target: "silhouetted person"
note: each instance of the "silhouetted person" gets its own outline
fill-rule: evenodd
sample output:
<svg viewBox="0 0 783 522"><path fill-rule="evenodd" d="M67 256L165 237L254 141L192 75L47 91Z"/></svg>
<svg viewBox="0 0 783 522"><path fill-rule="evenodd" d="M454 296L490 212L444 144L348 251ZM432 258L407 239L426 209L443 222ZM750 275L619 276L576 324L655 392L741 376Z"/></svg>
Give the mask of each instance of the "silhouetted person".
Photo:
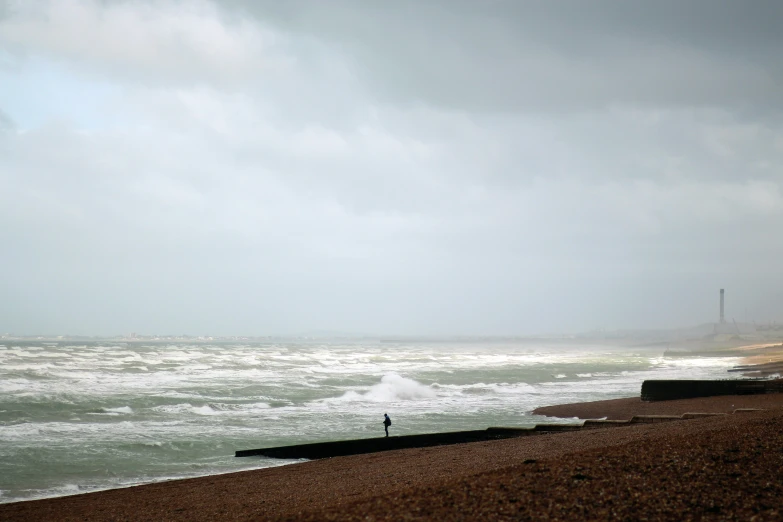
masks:
<svg viewBox="0 0 783 522"><path fill-rule="evenodd" d="M384 420L383 422L386 434L386 438L387 437L389 436L388 429L391 424L391 421L388 415L385 412L384 416Z"/></svg>

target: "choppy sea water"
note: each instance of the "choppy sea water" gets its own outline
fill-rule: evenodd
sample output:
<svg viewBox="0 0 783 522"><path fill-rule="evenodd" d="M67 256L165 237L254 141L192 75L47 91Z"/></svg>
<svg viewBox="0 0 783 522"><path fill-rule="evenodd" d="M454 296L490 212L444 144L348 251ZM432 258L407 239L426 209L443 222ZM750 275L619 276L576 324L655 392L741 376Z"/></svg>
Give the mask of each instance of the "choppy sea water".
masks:
<svg viewBox="0 0 783 522"><path fill-rule="evenodd" d="M491 426L531 426L547 419L530 414L536 406L637 396L644 378L725 378L734 359L662 358L663 349L596 346L546 342L396 343L335 341L243 344L105 345L0 345L0 503L64 495L156 481L280 465L287 462L263 458L234 458L234 450L308 442L381 436L383 415L387 411L393 420L392 435L485 428Z"/></svg>

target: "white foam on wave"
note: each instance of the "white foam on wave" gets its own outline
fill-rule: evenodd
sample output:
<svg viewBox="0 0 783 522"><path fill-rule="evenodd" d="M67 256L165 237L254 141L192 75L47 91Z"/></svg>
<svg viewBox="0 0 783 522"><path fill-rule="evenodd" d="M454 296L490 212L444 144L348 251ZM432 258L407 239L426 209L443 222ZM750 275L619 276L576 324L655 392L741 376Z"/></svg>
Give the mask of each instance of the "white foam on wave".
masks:
<svg viewBox="0 0 783 522"><path fill-rule="evenodd" d="M458 394L477 395L485 394L498 395L513 395L537 393L536 387L530 384L522 382L516 383L500 382L502 383L489 383L480 382L462 385L447 385L433 384L431 387Z"/></svg>
<svg viewBox="0 0 783 522"><path fill-rule="evenodd" d="M697 368L703 369L712 368L725 368L730 367L735 364L741 358L737 357L695 357L691 358L660 359L661 366L674 369Z"/></svg>
<svg viewBox="0 0 783 522"><path fill-rule="evenodd" d="M215 411L207 405L195 406L189 403L179 403L181 404L156 406L152 410L160 413L173 414L191 414L210 415L215 414Z"/></svg>
<svg viewBox="0 0 783 522"><path fill-rule="evenodd" d="M133 413L133 409L131 407L127 406L122 406L124 407L108 408L101 408L101 409L104 413L125 414L131 414Z"/></svg>
<svg viewBox="0 0 783 522"><path fill-rule="evenodd" d="M9 394L19 392L29 392L31 384L27 379L12 379L4 380L0 379L0 393Z"/></svg>
<svg viewBox="0 0 783 522"><path fill-rule="evenodd" d="M208 405L204 405L197 407L191 407L191 412L199 415L215 415L220 413Z"/></svg>
<svg viewBox="0 0 783 522"><path fill-rule="evenodd" d="M430 387L416 381L412 379L406 378L394 373L390 373L383 376L380 383L374 385L366 392L361 392L349 391L336 400L343 401L355 401L386 402L430 399L436 397L436 392Z"/></svg>
<svg viewBox="0 0 783 522"><path fill-rule="evenodd" d="M494 383L487 386L490 390L497 394L509 394L532 393L537 393L535 386L525 383Z"/></svg>
<svg viewBox="0 0 783 522"><path fill-rule="evenodd" d="M38 439L41 434L40 425L28 423L21 423L3 426L2 430L0 430L0 442L5 443L20 441L33 441Z"/></svg>
<svg viewBox="0 0 783 522"><path fill-rule="evenodd" d="M67 495L81 492L82 488L78 484L66 483L59 487L52 488L52 490L57 492L62 495Z"/></svg>
<svg viewBox="0 0 783 522"><path fill-rule="evenodd" d="M156 412L168 414L192 414L205 416L222 415L238 415L240 416L272 408L268 403L262 402L255 402L257 403L241 404L212 403L196 406L190 403L183 403L172 405L165 405L152 408Z"/></svg>

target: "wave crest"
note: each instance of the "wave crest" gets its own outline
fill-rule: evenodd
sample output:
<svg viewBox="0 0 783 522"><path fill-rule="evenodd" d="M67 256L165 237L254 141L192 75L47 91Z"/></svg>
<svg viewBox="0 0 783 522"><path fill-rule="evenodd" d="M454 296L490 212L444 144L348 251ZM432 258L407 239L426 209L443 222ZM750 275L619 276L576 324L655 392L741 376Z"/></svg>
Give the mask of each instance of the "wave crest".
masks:
<svg viewBox="0 0 783 522"><path fill-rule="evenodd" d="M406 378L394 373L383 375L379 384L374 385L367 391L363 393L352 391L347 392L339 399L351 401L388 402L412 400L420 400L433 398L437 395L432 388L416 381L412 379Z"/></svg>

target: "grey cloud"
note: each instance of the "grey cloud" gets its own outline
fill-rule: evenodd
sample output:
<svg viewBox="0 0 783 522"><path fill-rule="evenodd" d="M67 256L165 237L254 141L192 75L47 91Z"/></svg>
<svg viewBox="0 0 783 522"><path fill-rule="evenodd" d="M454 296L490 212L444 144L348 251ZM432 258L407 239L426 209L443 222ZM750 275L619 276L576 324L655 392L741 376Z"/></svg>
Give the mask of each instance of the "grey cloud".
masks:
<svg viewBox="0 0 783 522"><path fill-rule="evenodd" d="M11 117L0 108L0 130L10 130L15 128L15 125Z"/></svg>
<svg viewBox="0 0 783 522"><path fill-rule="evenodd" d="M779 266L783 245L775 239L783 221L783 148L777 84L781 67L771 58L780 41L772 23L779 10L774 4L675 3L363 2L204 2L196 17L179 2L78 2L94 20L102 20L104 5L128 24L123 39L97 23L90 34L111 43L97 50L65 39L84 21L65 10L51 26L8 15L0 39L19 53L19 68L1 72L36 82L24 66L27 58L63 77L71 97L92 108L81 87L105 81L110 87L94 119L85 113L47 114L43 124L0 134L0 241L9 254L0 258L1 330L85 333L160 332L230 334L296 333L314 329L399 333L523 333L608 327L667 326L710 320L715 290L723 285L759 319L783 315ZM226 64L194 38L203 22L233 53ZM153 53L142 56L126 36L136 30L151 37ZM33 86L13 113L21 121L39 93ZM188 20L174 39L167 28L172 20ZM277 68L254 67L269 56ZM65 4L42 2L30 12Z"/></svg>
<svg viewBox="0 0 783 522"><path fill-rule="evenodd" d="M549 111L601 109L616 104L655 106L730 106L738 109L759 104L779 112L783 101L778 86L783 79L783 66L777 58L783 39L777 28L783 12L779 2L760 2L747 5L734 2L623 2L557 2L397 2L390 4L359 2L228 2L224 5L246 9L288 30L318 37L350 53L360 74L365 74L373 92L400 103L422 102L466 110L492 110Z"/></svg>
<svg viewBox="0 0 783 522"><path fill-rule="evenodd" d="M89 0L70 2L44 0L34 3L9 3L4 16L0 18L0 51L19 57L31 56L51 58L79 71L123 82L154 86L187 85L214 85L225 90L286 70L288 66L285 42L271 34L258 23L225 15L215 3L207 1L187 4L147 1L138 2Z"/></svg>

